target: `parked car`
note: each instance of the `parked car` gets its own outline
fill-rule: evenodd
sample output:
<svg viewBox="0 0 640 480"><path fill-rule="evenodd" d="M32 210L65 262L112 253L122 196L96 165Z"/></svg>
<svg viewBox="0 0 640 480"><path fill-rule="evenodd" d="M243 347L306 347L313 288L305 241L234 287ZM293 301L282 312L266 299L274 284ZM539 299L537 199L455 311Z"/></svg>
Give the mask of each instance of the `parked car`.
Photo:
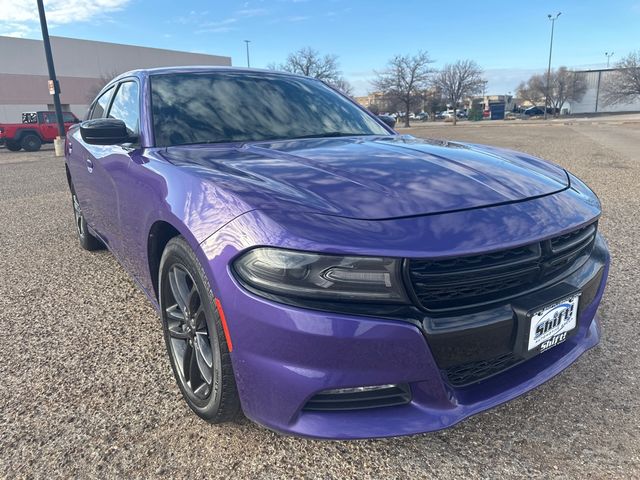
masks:
<svg viewBox="0 0 640 480"><path fill-rule="evenodd" d="M113 79L98 95L85 122L70 129L66 145L66 168L79 242L88 251L106 246L140 286L159 313L171 365L184 399L196 414L213 423L234 419L241 410L254 421L280 432L319 438L362 438L411 434L442 429L531 390L562 371L600 339L597 311L606 281L610 254L597 226L601 208L597 197L584 183L563 168L523 153L487 146L400 136L370 113L318 80L284 73L230 68L179 67L132 71Z"/></svg>
<svg viewBox="0 0 640 480"><path fill-rule="evenodd" d="M523 111L523 115L530 117L535 116L539 116L544 115L544 108L533 106L535 107L530 107L526 109Z"/></svg>
<svg viewBox="0 0 640 480"><path fill-rule="evenodd" d="M378 115L378 118L384 123L391 128L395 128L396 122L396 118L392 116L388 115Z"/></svg>
<svg viewBox="0 0 640 480"><path fill-rule="evenodd" d="M53 143L54 139L58 136L58 128L55 112L45 111L39 111L37 112L27 112L22 114L22 123L6 124L0 124L0 144L4 144L10 151L18 151L22 149L26 151L38 151L43 143ZM71 112L63 112L63 119L66 132L74 123L79 123L79 119Z"/></svg>
<svg viewBox="0 0 640 480"><path fill-rule="evenodd" d="M423 121L427 121L429 117L428 113L424 112L420 112L420 113L416 115L416 119L419 120Z"/></svg>

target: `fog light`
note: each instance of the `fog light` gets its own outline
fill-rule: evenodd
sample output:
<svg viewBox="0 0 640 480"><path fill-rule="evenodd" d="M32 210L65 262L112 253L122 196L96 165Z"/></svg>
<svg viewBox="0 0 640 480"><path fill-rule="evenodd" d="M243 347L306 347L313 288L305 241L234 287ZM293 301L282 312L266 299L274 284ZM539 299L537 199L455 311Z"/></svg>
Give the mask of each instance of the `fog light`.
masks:
<svg viewBox="0 0 640 480"><path fill-rule="evenodd" d="M370 386L365 386L349 388L344 388L325 390L320 393L322 394L344 394L365 392L387 389L398 387L398 385L394 384L388 384L384 385Z"/></svg>
<svg viewBox="0 0 640 480"><path fill-rule="evenodd" d="M409 385L405 384L383 384L385 385L367 386L332 389L322 391L313 396L304 407L303 410L310 411L337 411L356 410L404 405L411 401L411 394Z"/></svg>

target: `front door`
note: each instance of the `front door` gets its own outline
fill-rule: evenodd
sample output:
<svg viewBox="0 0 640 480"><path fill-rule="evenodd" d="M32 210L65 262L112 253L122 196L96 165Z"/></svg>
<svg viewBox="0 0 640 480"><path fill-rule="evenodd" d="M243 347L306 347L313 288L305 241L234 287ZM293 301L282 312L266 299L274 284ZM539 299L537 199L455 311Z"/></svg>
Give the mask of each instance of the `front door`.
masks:
<svg viewBox="0 0 640 480"><path fill-rule="evenodd" d="M135 143L121 145L85 145L93 158L92 175L95 194L93 198L94 203L92 210L95 216L97 230L113 252L121 258L127 257L121 254L123 247L121 220L121 212L129 207L120 203L120 186L128 184L127 180L132 162L132 157L137 151ZM110 105L107 111L106 117L123 120L132 137L139 137L139 90L138 83L133 80L123 80L117 87Z"/></svg>
<svg viewBox="0 0 640 480"><path fill-rule="evenodd" d="M97 197L102 195L97 191L102 187L96 180L94 173L94 168L99 150L94 148L83 141L79 129L74 129L68 137L69 144L68 163L75 193L85 219L92 229L102 236L101 228L99 221L98 214L95 210ZM106 116L110 101L114 91L113 86L96 99L90 109L88 119L98 119Z"/></svg>

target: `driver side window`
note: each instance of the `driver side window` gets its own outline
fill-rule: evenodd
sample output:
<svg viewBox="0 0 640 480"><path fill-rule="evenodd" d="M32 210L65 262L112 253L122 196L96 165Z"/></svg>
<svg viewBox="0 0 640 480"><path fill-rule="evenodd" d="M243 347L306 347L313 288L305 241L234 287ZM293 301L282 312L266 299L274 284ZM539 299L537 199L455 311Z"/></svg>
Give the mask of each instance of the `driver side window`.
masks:
<svg viewBox="0 0 640 480"><path fill-rule="evenodd" d="M131 134L135 135L139 135L139 112L138 89L138 84L133 81L125 81L119 85L113 101L109 110L108 118L122 120Z"/></svg>
<svg viewBox="0 0 640 480"><path fill-rule="evenodd" d="M103 118L104 116L112 94L115 89L112 87L102 94L97 100L94 105L91 113L89 119Z"/></svg>

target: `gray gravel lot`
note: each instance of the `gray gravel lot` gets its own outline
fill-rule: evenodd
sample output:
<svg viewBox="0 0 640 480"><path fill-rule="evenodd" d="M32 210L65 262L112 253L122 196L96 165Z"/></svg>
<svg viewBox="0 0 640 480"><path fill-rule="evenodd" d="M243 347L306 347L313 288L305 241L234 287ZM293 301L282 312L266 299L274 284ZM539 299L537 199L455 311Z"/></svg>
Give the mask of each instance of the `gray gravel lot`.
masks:
<svg viewBox="0 0 640 480"><path fill-rule="evenodd" d="M196 418L181 399L170 370L159 323L151 306L108 252L90 253L80 249L74 235L72 213L61 159L55 159L50 149L33 154L0 151L0 424L0 477L102 477L348 478L458 478L552 477L563 478L640 478L640 364L638 304L640 300L640 220L640 124L541 125L467 126L412 129L415 135L445 137L517 148L556 161L584 179L599 195L605 207L601 227L609 242L613 258L609 285L601 309L604 337L600 346L584 355L574 366L540 388L508 404L472 418L451 429L436 433L404 438L350 442L324 442L283 437L243 420L234 424L212 426Z"/></svg>

